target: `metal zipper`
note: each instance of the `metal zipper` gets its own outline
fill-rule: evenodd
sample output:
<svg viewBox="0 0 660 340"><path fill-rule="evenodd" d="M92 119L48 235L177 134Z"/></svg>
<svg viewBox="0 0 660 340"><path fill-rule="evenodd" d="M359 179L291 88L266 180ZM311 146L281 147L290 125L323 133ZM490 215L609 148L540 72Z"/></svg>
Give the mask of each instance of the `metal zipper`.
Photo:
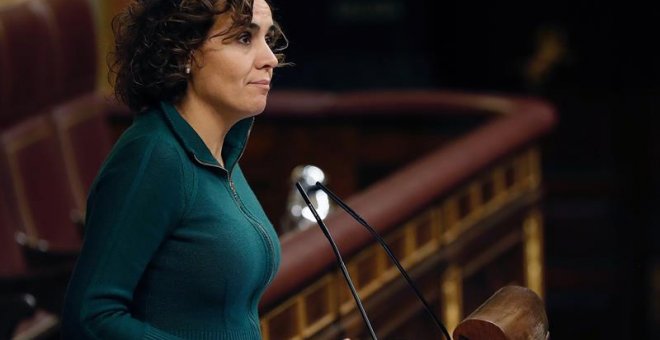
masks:
<svg viewBox="0 0 660 340"><path fill-rule="evenodd" d="M227 175L231 184L231 171L233 171L233 167L238 163L245 151L248 139L251 134L252 129L254 125L254 119L253 117L245 137L243 141L243 147L237 159L232 168L228 170L222 166L214 164L208 163L202 161L197 158L196 154L192 153L195 160L202 165L209 166L223 170ZM232 184L232 189L236 194L235 188Z"/></svg>
<svg viewBox="0 0 660 340"><path fill-rule="evenodd" d="M244 215L252 224L261 237L266 246L266 250L269 254L270 260L268 264L267 275L265 275L265 281L261 293L274 277L274 271L275 251L271 240L261 223L251 216L242 202L238 194L232 179L228 175L230 186L233 196L235 202ZM249 318L257 328L260 328L259 320L251 317Z"/></svg>
<svg viewBox="0 0 660 340"><path fill-rule="evenodd" d="M252 224L257 226L255 228L261 237L267 245L266 249L270 254L270 259L268 267L267 278L264 287L270 284L274 276L273 271L275 259L275 250L270 238L259 222L248 214L242 203L237 191L236 190L236 186L231 178L230 173L223 167L219 165L203 162L197 158L197 155L193 154L193 157L197 163L219 169L227 173L227 177L234 201L245 217L252 222ZM259 321L251 316L249 316L250 322L257 328L261 328ZM239 155L239 159L243 153L241 150L241 155Z"/></svg>
<svg viewBox="0 0 660 340"><path fill-rule="evenodd" d="M234 167L242 157L244 153L254 125L255 118L252 118L250 124L243 142L243 146L236 160L229 171L220 166L220 168L226 171L231 189L234 197L239 207L246 217L248 217L256 226L262 237L265 241L270 252L271 262L270 260L269 267L268 276L265 283L266 286L273 280L274 276L273 270L275 266L274 264L275 258L275 248L270 237L268 235L265 229L261 224L261 223L251 216L242 202L238 194L231 176Z"/></svg>
<svg viewBox="0 0 660 340"><path fill-rule="evenodd" d="M244 153L247 146L247 141L248 141L251 134L252 129L254 125L255 118L252 118L252 120L249 127L245 137L243 141L243 147L236 161L228 173L230 175L232 170L233 172L233 168L238 162L242 157Z"/></svg>
<svg viewBox="0 0 660 340"><path fill-rule="evenodd" d="M264 283L266 286L272 281L273 277L273 273L275 257L275 250L271 240L261 223L249 213L247 209L238 195L234 184L233 180L229 179L230 186L234 195L234 198L239 208L243 213L255 226L257 230L266 244L268 250L270 254L270 259L269 263L268 274Z"/></svg>
<svg viewBox="0 0 660 340"><path fill-rule="evenodd" d="M254 118L253 118L244 140L243 141L243 147L236 161L230 170L227 169L219 165L208 163L199 160L195 154L193 154L194 159L200 164L219 169L225 172L227 176L234 200L245 217L250 220L266 244L266 248L270 255L270 258L268 270L264 284L264 287L271 283L274 278L275 256L275 248L270 237L268 235L263 226L254 218L248 213L247 209L242 202L238 194L234 183L231 177L231 174L235 165L245 152L247 141L251 133L254 123ZM259 321L251 318L250 319L258 329L260 326Z"/></svg>
<svg viewBox="0 0 660 340"><path fill-rule="evenodd" d="M233 181L231 177L231 172L219 165L204 162L198 159L196 155L193 154L194 159L199 163L203 165L213 167L224 171L227 175L234 200L243 214L254 224L267 245L267 249L270 254L270 258L268 272L264 285L267 285L271 283L274 277L274 272L275 250L271 240L261 223L250 215L239 197ZM238 159L240 159L245 149L244 147L239 155ZM251 126L247 134L246 141L251 131L253 126Z"/></svg>
<svg viewBox="0 0 660 340"><path fill-rule="evenodd" d="M229 174L227 170L223 167L222 166L210 163L202 162L204 161L199 160L195 154L193 154L194 159L199 163L203 165L212 167L220 169Z"/></svg>

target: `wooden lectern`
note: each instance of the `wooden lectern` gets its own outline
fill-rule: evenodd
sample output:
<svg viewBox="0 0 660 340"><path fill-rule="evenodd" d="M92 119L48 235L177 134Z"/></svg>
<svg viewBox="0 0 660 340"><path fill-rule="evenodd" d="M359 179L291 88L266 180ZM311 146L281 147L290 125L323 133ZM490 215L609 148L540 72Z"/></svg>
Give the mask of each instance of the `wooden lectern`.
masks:
<svg viewBox="0 0 660 340"><path fill-rule="evenodd" d="M542 300L530 289L518 286L507 286L498 291L457 326L453 333L453 339L458 340L549 340L548 320L544 308Z"/></svg>

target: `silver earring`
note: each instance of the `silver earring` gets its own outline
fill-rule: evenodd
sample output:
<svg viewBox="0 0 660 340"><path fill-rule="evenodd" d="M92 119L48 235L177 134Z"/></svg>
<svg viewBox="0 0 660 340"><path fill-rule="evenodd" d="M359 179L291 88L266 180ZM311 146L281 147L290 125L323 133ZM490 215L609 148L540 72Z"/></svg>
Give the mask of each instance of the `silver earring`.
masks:
<svg viewBox="0 0 660 340"><path fill-rule="evenodd" d="M188 76L191 72L191 65L189 64L187 64L185 68L185 72Z"/></svg>

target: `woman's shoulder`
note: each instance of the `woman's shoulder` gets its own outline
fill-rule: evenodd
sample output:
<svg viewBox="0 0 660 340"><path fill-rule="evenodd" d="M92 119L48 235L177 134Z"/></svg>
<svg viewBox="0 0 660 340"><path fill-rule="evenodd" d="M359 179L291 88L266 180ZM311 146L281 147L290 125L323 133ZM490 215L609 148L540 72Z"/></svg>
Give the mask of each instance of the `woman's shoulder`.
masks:
<svg viewBox="0 0 660 340"><path fill-rule="evenodd" d="M172 199L177 200L185 207L192 199L196 186L196 175L181 149L165 135L158 133L140 135L116 144L94 181L89 194L90 199L95 196L112 192L125 194L136 191L147 197L166 195Z"/></svg>
<svg viewBox="0 0 660 340"><path fill-rule="evenodd" d="M157 151L172 151L183 152L183 149L164 118L162 113L158 108L154 108L141 113L137 114L133 122L121 135L115 144L111 152L111 156L115 153L123 153L125 148L135 151L143 151L155 147Z"/></svg>
<svg viewBox="0 0 660 340"><path fill-rule="evenodd" d="M100 176L108 172L125 171L132 172L136 171L159 172L186 172L186 153L157 110L154 110L138 114L131 126L122 134L113 147L101 170Z"/></svg>

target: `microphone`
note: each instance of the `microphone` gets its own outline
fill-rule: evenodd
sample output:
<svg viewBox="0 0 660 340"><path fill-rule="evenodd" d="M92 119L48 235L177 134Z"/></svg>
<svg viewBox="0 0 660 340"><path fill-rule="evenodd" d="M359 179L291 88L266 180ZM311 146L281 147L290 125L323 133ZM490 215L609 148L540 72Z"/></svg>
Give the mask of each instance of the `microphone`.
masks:
<svg viewBox="0 0 660 340"><path fill-rule="evenodd" d="M432 318L435 324L439 327L446 339L452 340L445 326L442 324L409 276L389 247L379 234L360 216L342 200L320 182L316 182L316 186L328 194L328 196L358 222L368 230L386 252L388 256L395 265L407 282ZM314 211L312 207L309 208Z"/></svg>
<svg viewBox="0 0 660 340"><path fill-rule="evenodd" d="M357 292L354 286L347 269L336 244L329 231L313 206L307 194L299 182L297 182L296 187L312 213L323 233L327 238L338 261L340 268L353 296L364 321L368 329L372 339L377 340L377 338Z"/></svg>

